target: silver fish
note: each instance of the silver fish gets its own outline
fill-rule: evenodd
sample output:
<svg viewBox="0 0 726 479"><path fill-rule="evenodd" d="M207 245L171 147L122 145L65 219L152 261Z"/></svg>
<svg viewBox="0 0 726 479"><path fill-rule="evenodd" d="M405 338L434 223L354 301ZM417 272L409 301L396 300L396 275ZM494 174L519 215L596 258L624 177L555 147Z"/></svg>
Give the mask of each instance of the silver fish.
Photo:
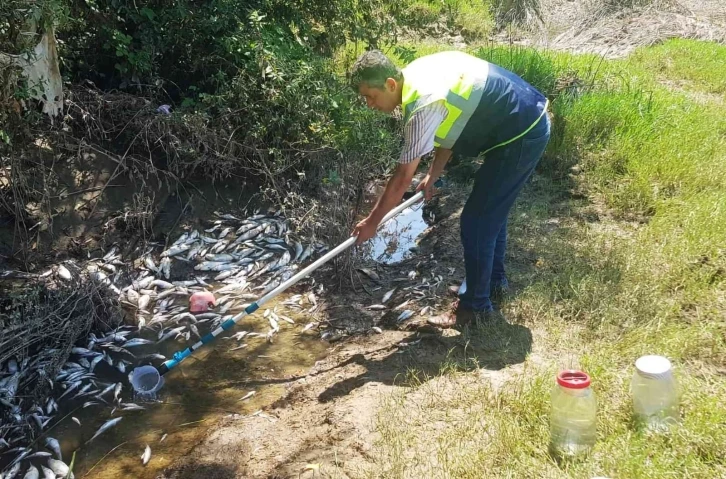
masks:
<svg viewBox="0 0 726 479"><path fill-rule="evenodd" d="M239 400L242 401L246 400L250 398L256 394L256 391L251 391L248 393Z"/></svg>
<svg viewBox="0 0 726 479"><path fill-rule="evenodd" d="M133 288L129 288L126 292L126 296L128 301L134 305L138 305L138 303L140 296L138 292L134 289Z"/></svg>
<svg viewBox="0 0 726 479"><path fill-rule="evenodd" d="M221 227L221 223L218 223L213 226L213 227L203 230L207 233L212 233Z"/></svg>
<svg viewBox="0 0 726 479"><path fill-rule="evenodd" d="M55 439L51 437L47 437L45 441L45 445L54 453L59 460L62 460L62 455L60 446L59 442Z"/></svg>
<svg viewBox="0 0 726 479"><path fill-rule="evenodd" d="M122 411L139 410L145 410L145 407L138 405L134 403L123 403L121 407Z"/></svg>
<svg viewBox="0 0 726 479"><path fill-rule="evenodd" d="M171 247L165 251L160 254L163 257L175 256L188 250L191 248L191 244L187 243L182 243L184 244L175 245Z"/></svg>
<svg viewBox="0 0 726 479"><path fill-rule="evenodd" d="M174 288L174 284L161 280L158 279L151 282L151 286L155 286L162 289L169 289Z"/></svg>
<svg viewBox="0 0 726 479"><path fill-rule="evenodd" d="M195 266L194 270L203 271L224 271L236 268L234 264L223 262L209 262L205 261Z"/></svg>
<svg viewBox="0 0 726 479"><path fill-rule="evenodd" d="M46 479L56 479L56 475L54 471L44 466L41 466L41 467L43 474L43 478Z"/></svg>
<svg viewBox="0 0 726 479"><path fill-rule="evenodd" d="M140 296L138 301L138 305L137 306L139 310L145 310L146 308L149 304L151 300L151 297L147 294L143 294L145 295Z"/></svg>
<svg viewBox="0 0 726 479"><path fill-rule="evenodd" d="M166 438L168 434L165 433L161 438L159 442L163 442Z"/></svg>
<svg viewBox="0 0 726 479"><path fill-rule="evenodd" d="M223 229L218 236L219 239L222 239L226 237L232 229L231 227L226 227L228 228Z"/></svg>
<svg viewBox="0 0 726 479"><path fill-rule="evenodd" d="M388 307L383 304L375 304L367 307L367 309L374 311L383 310L388 309L386 308Z"/></svg>
<svg viewBox="0 0 726 479"><path fill-rule="evenodd" d="M385 293L382 299L382 303L386 303L392 296L396 290L396 288L393 288L393 289Z"/></svg>
<svg viewBox="0 0 726 479"><path fill-rule="evenodd" d="M299 261L302 262L312 255L313 251L313 246L314 245L310 244L305 249L299 258Z"/></svg>
<svg viewBox="0 0 726 479"><path fill-rule="evenodd" d="M63 279L67 281L68 280L72 279L72 276L70 272L66 267L62 265L58 265L57 270L58 275Z"/></svg>
<svg viewBox="0 0 726 479"><path fill-rule="evenodd" d="M100 427L94 435L87 443L92 441L97 437L107 430L114 426L123 419L122 417L118 417L107 421Z"/></svg>
<svg viewBox="0 0 726 479"><path fill-rule="evenodd" d="M152 258L148 255L147 255L145 256L144 257L144 265L150 270L156 272L158 271L158 267ZM164 256L163 253L162 256Z"/></svg>
<svg viewBox="0 0 726 479"><path fill-rule="evenodd" d="M147 444L141 458L143 466L144 465L145 465L149 462L151 455L151 449Z"/></svg>
<svg viewBox="0 0 726 479"><path fill-rule="evenodd" d="M153 341L148 340L143 338L135 338L126 342L121 346L125 348L126 348L138 346L142 345L153 344Z"/></svg>
<svg viewBox="0 0 726 479"><path fill-rule="evenodd" d="M58 476L66 477L69 473L70 469L68 465L62 461L51 458L48 458L48 464L52 472Z"/></svg>
<svg viewBox="0 0 726 479"><path fill-rule="evenodd" d="M118 397L122 389L123 385L121 382L119 382L115 384L114 395L114 399L118 401Z"/></svg>
<svg viewBox="0 0 726 479"><path fill-rule="evenodd" d="M163 257L160 263L160 273L167 279L171 278L170 277L171 263L171 259L168 257Z"/></svg>
<svg viewBox="0 0 726 479"><path fill-rule="evenodd" d="M71 417L71 418L77 425L81 426L81 423L79 419L75 417Z"/></svg>
<svg viewBox="0 0 726 479"><path fill-rule="evenodd" d="M405 310L398 316L397 320L398 322L403 321L409 318L413 315L413 311L409 310Z"/></svg>
<svg viewBox="0 0 726 479"><path fill-rule="evenodd" d="M297 241L296 240L294 247L295 251L295 255L293 259L293 262L298 261L298 260L301 256L303 252L303 247L301 243Z"/></svg>
<svg viewBox="0 0 726 479"><path fill-rule="evenodd" d="M24 479L39 479L39 472L37 468L33 465L31 464L29 468L26 472L23 478Z"/></svg>
<svg viewBox="0 0 726 479"><path fill-rule="evenodd" d="M21 467L21 463L20 462L16 462L10 469L6 474L3 479L11 479L15 478L20 471Z"/></svg>

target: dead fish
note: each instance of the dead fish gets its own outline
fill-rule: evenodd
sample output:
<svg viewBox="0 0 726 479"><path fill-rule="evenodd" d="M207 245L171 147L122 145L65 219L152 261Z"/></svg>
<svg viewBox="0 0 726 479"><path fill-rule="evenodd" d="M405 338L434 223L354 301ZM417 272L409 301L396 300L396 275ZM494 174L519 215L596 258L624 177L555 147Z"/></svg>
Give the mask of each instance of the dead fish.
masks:
<svg viewBox="0 0 726 479"><path fill-rule="evenodd" d="M138 303L140 296L138 292L132 288L129 288L126 292L126 296L128 301L134 305L138 305Z"/></svg>
<svg viewBox="0 0 726 479"><path fill-rule="evenodd" d="M149 462L151 455L151 448L147 444L142 455L141 456L142 464L145 465Z"/></svg>
<svg viewBox="0 0 726 479"><path fill-rule="evenodd" d="M195 265L194 269L198 271L217 271L219 272L237 268L235 264L224 262L216 262L206 261Z"/></svg>
<svg viewBox="0 0 726 479"><path fill-rule="evenodd" d="M163 257L160 263L160 273L167 279L171 278L170 277L171 263L171 259L168 257Z"/></svg>
<svg viewBox="0 0 726 479"><path fill-rule="evenodd" d="M308 323L301 331L303 333L307 331L312 329L318 325L318 323L316 322L310 322L312 323Z"/></svg>
<svg viewBox="0 0 726 479"><path fill-rule="evenodd" d="M43 474L43 479L56 479L56 475L54 471L44 466L41 466L41 467Z"/></svg>
<svg viewBox="0 0 726 479"><path fill-rule="evenodd" d="M58 265L57 270L57 274L63 279L67 281L73 278L70 272L66 267L62 265Z"/></svg>
<svg viewBox="0 0 726 479"><path fill-rule="evenodd" d="M158 272L158 267L151 256L147 255L145 255L143 260L146 267L148 269L155 272ZM163 253L162 256L164 256Z"/></svg>
<svg viewBox="0 0 726 479"><path fill-rule="evenodd" d="M165 440L168 434L165 433L161 438L159 442L161 443L162 442Z"/></svg>
<svg viewBox="0 0 726 479"><path fill-rule="evenodd" d="M173 284L162 280L157 279L151 282L151 286L155 286L162 289L170 289L175 287Z"/></svg>
<svg viewBox="0 0 726 479"><path fill-rule="evenodd" d="M74 417L71 417L71 418L77 425L81 426L81 422L78 418Z"/></svg>
<svg viewBox="0 0 726 479"><path fill-rule="evenodd" d="M279 318L293 325L295 324L294 320L286 316L282 315L277 315Z"/></svg>
<svg viewBox="0 0 726 479"><path fill-rule="evenodd" d="M382 334L383 331L382 330L380 327L375 326L370 329L379 334Z"/></svg>
<svg viewBox="0 0 726 479"><path fill-rule="evenodd" d="M114 399L118 401L118 397L122 389L123 385L121 382L117 382L114 389Z"/></svg>
<svg viewBox="0 0 726 479"><path fill-rule="evenodd" d="M33 465L31 464L29 468L26 472L23 478L24 479L39 479L39 472L37 468Z"/></svg>
<svg viewBox="0 0 726 479"><path fill-rule="evenodd" d="M234 351L248 347L247 346L247 344L241 344L241 345L234 348L232 348L228 350L229 352Z"/></svg>
<svg viewBox="0 0 726 479"><path fill-rule="evenodd" d="M407 306L411 301L412 300L407 300L392 309L396 311L401 310Z"/></svg>
<svg viewBox="0 0 726 479"><path fill-rule="evenodd" d="M107 421L100 427L94 435L87 443L92 441L97 437L107 430L114 426L123 419L123 417L119 417Z"/></svg>
<svg viewBox="0 0 726 479"><path fill-rule="evenodd" d="M367 307L367 309L375 311L388 309L386 308L388 307L383 304L375 304Z"/></svg>
<svg viewBox="0 0 726 479"><path fill-rule="evenodd" d="M380 281L380 277L379 276L376 272L370 269L366 268L360 268L359 270L371 279L375 281Z"/></svg>
<svg viewBox="0 0 726 479"><path fill-rule="evenodd" d="M221 223L217 223L211 228L203 230L207 233L212 233L221 227Z"/></svg>
<svg viewBox="0 0 726 479"><path fill-rule="evenodd" d="M410 271L407 276L409 280L414 280L417 276L417 272L415 271Z"/></svg>
<svg viewBox="0 0 726 479"><path fill-rule="evenodd" d="M313 244L309 244L302 253L299 258L299 262L302 262L312 255L313 251Z"/></svg>
<svg viewBox="0 0 726 479"><path fill-rule="evenodd" d="M317 303L315 294L311 292L307 296L308 301L314 306L317 306Z"/></svg>
<svg viewBox="0 0 726 479"><path fill-rule="evenodd" d="M47 437L45 441L45 445L54 453L59 460L62 460L62 455L60 446L59 442L55 439L51 437Z"/></svg>
<svg viewBox="0 0 726 479"><path fill-rule="evenodd" d="M138 405L134 403L123 403L120 408L124 411L141 410L145 410L145 407Z"/></svg>
<svg viewBox="0 0 726 479"><path fill-rule="evenodd" d="M250 392L245 395L245 396L240 399L240 401L243 401L250 398L256 394L256 391L250 391Z"/></svg>
<svg viewBox="0 0 726 479"><path fill-rule="evenodd" d="M219 239L223 239L224 238L229 234L232 229L231 227L226 227L228 228L223 229L218 236Z"/></svg>
<svg viewBox="0 0 726 479"><path fill-rule="evenodd" d="M69 466L62 461L49 458L48 463L52 472L58 476L66 477L70 470Z"/></svg>
<svg viewBox="0 0 726 479"><path fill-rule="evenodd" d="M10 469L3 478L8 479L10 479L15 478L20 471L21 467L21 463L20 462L16 462Z"/></svg>
<svg viewBox="0 0 726 479"><path fill-rule="evenodd" d="M301 256L303 252L303 247L301 243L297 241L296 240L294 247L295 251L295 255L292 261L294 262L298 260Z"/></svg>
<svg viewBox="0 0 726 479"><path fill-rule="evenodd" d="M431 308L431 306L426 306L422 308L419 313L420 316L423 316L429 312Z"/></svg>
<svg viewBox="0 0 726 479"><path fill-rule="evenodd" d="M142 338L133 338L133 339L126 341L121 347L126 348L138 346L142 345L153 344L153 341Z"/></svg>
<svg viewBox="0 0 726 479"><path fill-rule="evenodd" d="M188 250L192 247L190 243L183 243L178 245L174 245L167 250L161 253L161 256L164 257L175 256Z"/></svg>
<svg viewBox="0 0 726 479"><path fill-rule="evenodd" d="M382 303L386 303L392 296L396 290L396 288L393 288L393 289L385 293L382 299Z"/></svg>
<svg viewBox="0 0 726 479"><path fill-rule="evenodd" d="M398 322L403 321L409 318L413 315L413 311L409 310L405 310L398 316L397 320Z"/></svg>
<svg viewBox="0 0 726 479"><path fill-rule="evenodd" d="M149 304L151 300L150 296L147 294L145 294L139 297L137 306L139 310L145 310L146 308Z"/></svg>
<svg viewBox="0 0 726 479"><path fill-rule="evenodd" d="M271 316L269 316L268 319L269 322L271 327L275 332L279 331L279 325L277 321Z"/></svg>

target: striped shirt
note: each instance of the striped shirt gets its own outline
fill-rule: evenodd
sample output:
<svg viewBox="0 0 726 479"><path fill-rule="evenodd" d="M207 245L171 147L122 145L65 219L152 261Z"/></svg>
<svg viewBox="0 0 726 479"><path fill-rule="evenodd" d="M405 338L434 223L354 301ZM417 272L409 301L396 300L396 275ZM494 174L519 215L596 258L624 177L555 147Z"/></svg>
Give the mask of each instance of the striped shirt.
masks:
<svg viewBox="0 0 726 479"><path fill-rule="evenodd" d="M414 112L404 128L404 147L399 159L399 164L406 164L430 152L434 149L435 132L446 117L448 113L444 103L440 101L425 106Z"/></svg>

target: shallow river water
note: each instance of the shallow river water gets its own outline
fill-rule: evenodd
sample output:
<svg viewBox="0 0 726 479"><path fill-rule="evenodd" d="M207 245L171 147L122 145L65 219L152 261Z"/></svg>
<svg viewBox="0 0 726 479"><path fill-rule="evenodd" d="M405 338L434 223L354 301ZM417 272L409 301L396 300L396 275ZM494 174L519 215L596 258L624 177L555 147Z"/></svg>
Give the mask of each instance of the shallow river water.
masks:
<svg viewBox="0 0 726 479"><path fill-rule="evenodd" d="M136 402L147 409L138 411L112 411L112 406L93 406L81 408L83 401L68 402L60 417L68 416L47 433L61 442L64 460L69 464L75 450L74 477L123 478L152 478L200 441L218 418L234 414L250 414L280 398L286 378L304 374L318 360L324 357L328 346L315 332L299 333L306 323L312 321L309 315L282 306L273 300L254 314L245 318L233 329L198 351L165 376L165 383L155 402ZM243 330L265 333L271 328L267 319L263 317L263 310L277 306L277 312L296 320L294 326L281 320L280 331L269 344L264 338L246 338L241 342L226 337ZM97 375L101 381L124 381L123 402L132 402L132 392L125 376L102 361L97 367ZM133 348L138 356L159 351L169 359L174 352L185 348L189 344L169 340L159 346L151 345ZM120 416L124 417L117 425L90 442L85 444L105 421ZM142 463L141 456L147 443L152 449L151 459L145 467ZM250 399L240 400L251 391L257 392ZM248 347L234 351L229 350L246 343ZM72 417L80 419L81 427L73 421Z"/></svg>

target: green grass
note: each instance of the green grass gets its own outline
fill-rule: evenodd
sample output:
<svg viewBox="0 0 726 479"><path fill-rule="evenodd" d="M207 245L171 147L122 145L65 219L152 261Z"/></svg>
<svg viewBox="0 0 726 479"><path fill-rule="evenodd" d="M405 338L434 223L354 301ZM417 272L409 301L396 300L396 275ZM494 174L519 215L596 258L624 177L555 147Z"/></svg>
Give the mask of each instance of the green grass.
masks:
<svg viewBox="0 0 726 479"><path fill-rule="evenodd" d="M717 102L701 103L682 90L721 93L726 72L722 46L702 42L674 40L652 48L639 49L630 59L602 63L592 57L498 48L480 49L476 53L519 73L554 98L555 132L539 174L519 201L510 219L510 252L515 256L527 251L538 258L535 266L520 258L511 274L519 292L503 304L503 314L533 331L533 353L515 373L508 368L498 374L507 381L499 389L468 368L446 366L437 378L403 389L389 398L379 412L379 441L368 477L517 478L586 478L600 475L615 478L726 478L726 404L726 236L726 106ZM599 401L598 442L589 458L560 465L547 454L549 401L553 377L558 369L575 366L590 372ZM682 424L665 435L653 436L637 430L631 424L629 386L635 358L643 354L664 354L673 361L680 384ZM474 339L490 337L493 330L474 331ZM568 197L570 190L585 192L585 199ZM548 221L556 216L559 227L550 229ZM562 87L578 84L579 94ZM663 80L680 86L671 90Z"/></svg>
<svg viewBox="0 0 726 479"><path fill-rule="evenodd" d="M651 72L657 80L672 82L684 88L718 94L726 95L726 46L713 43L684 39L673 39L663 44L647 49L640 49L632 55L630 62Z"/></svg>

